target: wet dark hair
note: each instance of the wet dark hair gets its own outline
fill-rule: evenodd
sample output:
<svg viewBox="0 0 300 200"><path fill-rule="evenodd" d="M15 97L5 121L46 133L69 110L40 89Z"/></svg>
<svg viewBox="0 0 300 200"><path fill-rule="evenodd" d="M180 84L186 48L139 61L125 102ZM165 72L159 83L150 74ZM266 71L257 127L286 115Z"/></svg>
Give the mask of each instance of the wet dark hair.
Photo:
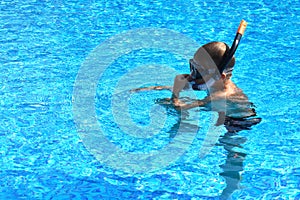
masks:
<svg viewBox="0 0 300 200"><path fill-rule="evenodd" d="M213 61L214 61L220 72L221 73L222 68L221 64L223 60L227 55L229 52L230 47L225 43L223 42L211 42L202 46L202 48L204 48L211 57ZM225 68L223 72L227 74L231 74L234 66L235 64L235 57L233 57L226 68Z"/></svg>

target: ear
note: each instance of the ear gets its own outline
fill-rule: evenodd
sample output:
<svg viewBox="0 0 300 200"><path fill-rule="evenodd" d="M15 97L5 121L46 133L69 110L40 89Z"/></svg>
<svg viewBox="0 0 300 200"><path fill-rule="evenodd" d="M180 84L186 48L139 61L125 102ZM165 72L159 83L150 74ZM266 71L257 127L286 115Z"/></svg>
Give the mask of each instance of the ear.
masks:
<svg viewBox="0 0 300 200"><path fill-rule="evenodd" d="M226 74L224 73L221 74L221 79L224 80L226 79Z"/></svg>

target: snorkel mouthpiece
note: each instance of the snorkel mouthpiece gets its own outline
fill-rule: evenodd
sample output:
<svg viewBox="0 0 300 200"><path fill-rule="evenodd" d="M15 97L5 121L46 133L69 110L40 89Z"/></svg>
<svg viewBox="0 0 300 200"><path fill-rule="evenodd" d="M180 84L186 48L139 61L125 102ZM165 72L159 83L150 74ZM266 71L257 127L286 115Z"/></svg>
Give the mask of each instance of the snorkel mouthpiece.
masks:
<svg viewBox="0 0 300 200"><path fill-rule="evenodd" d="M248 23L244 20L242 20L238 28L235 38L229 51L227 55L223 60L220 66L220 73L224 73L223 72L227 67L233 57L234 54L239 44L243 34L244 34L247 24Z"/></svg>

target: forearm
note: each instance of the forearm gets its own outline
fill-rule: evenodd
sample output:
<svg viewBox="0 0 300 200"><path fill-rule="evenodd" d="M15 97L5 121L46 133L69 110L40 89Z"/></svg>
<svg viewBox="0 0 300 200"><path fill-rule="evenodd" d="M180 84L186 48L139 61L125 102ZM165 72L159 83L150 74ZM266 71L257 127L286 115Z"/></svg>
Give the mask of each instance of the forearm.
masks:
<svg viewBox="0 0 300 200"><path fill-rule="evenodd" d="M179 93L186 87L188 83L188 79L189 75L187 74L180 74L182 75L177 75L175 78L172 91L172 99L175 101L177 101L179 97Z"/></svg>
<svg viewBox="0 0 300 200"><path fill-rule="evenodd" d="M172 87L170 86L149 86L151 87L138 88L130 90L130 92L138 92L143 91L158 90L168 90L172 91Z"/></svg>
<svg viewBox="0 0 300 200"><path fill-rule="evenodd" d="M174 104L176 108L176 109L181 110L186 110L198 107L202 107L206 106L207 103L205 99L201 100L194 101L194 102L189 104L183 103L182 102L176 105L177 104Z"/></svg>

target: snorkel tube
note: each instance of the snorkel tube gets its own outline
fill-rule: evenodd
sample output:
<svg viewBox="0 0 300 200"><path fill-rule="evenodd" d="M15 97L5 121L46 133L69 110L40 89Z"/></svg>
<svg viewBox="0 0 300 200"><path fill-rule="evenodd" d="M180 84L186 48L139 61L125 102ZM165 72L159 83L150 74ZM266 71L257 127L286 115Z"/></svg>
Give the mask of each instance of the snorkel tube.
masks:
<svg viewBox="0 0 300 200"><path fill-rule="evenodd" d="M244 20L243 19L240 23L239 27L236 34L235 38L229 51L227 55L223 60L220 65L220 73L224 73L223 72L226 68L230 62L233 57L234 54L237 48L244 33L247 25L247 22Z"/></svg>

